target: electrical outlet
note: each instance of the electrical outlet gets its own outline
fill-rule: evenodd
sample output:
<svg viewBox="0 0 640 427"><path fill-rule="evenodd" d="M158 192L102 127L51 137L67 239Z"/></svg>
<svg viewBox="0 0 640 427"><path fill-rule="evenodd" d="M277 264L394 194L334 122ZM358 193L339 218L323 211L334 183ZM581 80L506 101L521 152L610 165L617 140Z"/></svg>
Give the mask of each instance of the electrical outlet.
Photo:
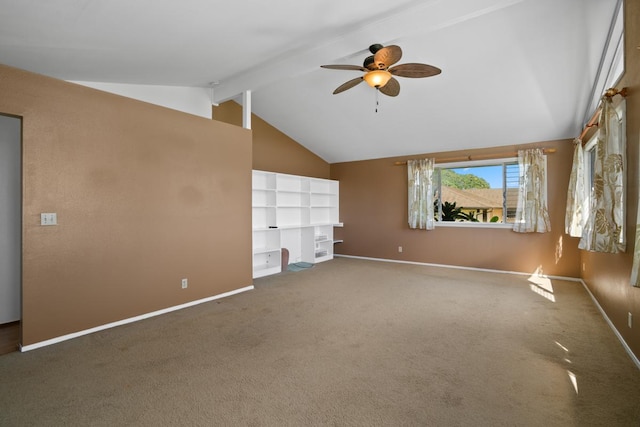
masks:
<svg viewBox="0 0 640 427"><path fill-rule="evenodd" d="M402 246L398 246L398 252L401 253L403 252L403 248Z"/></svg>
<svg viewBox="0 0 640 427"><path fill-rule="evenodd" d="M181 283L182 289L186 289L188 286L188 279L184 278L185 279L182 279Z"/></svg>
<svg viewBox="0 0 640 427"><path fill-rule="evenodd" d="M628 312L628 327L631 328L632 328L632 313L630 312Z"/></svg>

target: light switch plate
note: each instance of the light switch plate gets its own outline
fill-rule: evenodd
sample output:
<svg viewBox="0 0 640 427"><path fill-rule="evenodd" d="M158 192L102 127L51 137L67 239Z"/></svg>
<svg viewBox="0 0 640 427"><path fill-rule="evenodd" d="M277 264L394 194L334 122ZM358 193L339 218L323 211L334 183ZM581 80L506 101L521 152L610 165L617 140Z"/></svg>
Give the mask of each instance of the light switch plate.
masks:
<svg viewBox="0 0 640 427"><path fill-rule="evenodd" d="M41 213L41 225L45 226L56 225L57 225L57 214L55 213Z"/></svg>

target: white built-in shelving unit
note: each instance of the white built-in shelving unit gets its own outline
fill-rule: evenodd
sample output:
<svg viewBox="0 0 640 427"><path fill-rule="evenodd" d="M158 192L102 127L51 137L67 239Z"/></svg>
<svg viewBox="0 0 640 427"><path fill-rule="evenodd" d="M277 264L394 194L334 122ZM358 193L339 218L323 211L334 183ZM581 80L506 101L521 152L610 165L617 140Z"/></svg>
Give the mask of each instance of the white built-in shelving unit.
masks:
<svg viewBox="0 0 640 427"><path fill-rule="evenodd" d="M270 172L254 170L252 190L253 262L253 278L277 273L281 271L281 249L286 248L289 253L289 263L303 262L316 263L333 259L333 226L339 226L339 181Z"/></svg>

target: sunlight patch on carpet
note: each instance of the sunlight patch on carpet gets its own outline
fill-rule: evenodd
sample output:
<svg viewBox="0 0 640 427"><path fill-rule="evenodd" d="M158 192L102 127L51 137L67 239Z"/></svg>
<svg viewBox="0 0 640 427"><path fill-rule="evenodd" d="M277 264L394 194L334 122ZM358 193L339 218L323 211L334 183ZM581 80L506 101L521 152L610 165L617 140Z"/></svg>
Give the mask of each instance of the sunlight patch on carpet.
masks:
<svg viewBox="0 0 640 427"><path fill-rule="evenodd" d="M532 291L553 302L556 302L554 294L553 286L551 281L548 277L541 275L538 271L531 275L528 280L530 283L530 287Z"/></svg>
<svg viewBox="0 0 640 427"><path fill-rule="evenodd" d="M580 394L578 392L577 378L576 375L572 372L567 370L570 380L575 390L576 394Z"/></svg>

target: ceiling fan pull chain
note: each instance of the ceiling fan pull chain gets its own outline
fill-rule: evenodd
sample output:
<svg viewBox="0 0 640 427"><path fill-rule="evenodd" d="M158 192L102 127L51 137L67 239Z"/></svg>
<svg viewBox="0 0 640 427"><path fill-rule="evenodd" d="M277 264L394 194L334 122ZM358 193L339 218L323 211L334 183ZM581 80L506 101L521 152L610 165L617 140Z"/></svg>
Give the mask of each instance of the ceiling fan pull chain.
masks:
<svg viewBox="0 0 640 427"><path fill-rule="evenodd" d="M378 112L379 100L379 89L380 88L376 87L376 101L375 99L376 105L375 111L376 113Z"/></svg>

